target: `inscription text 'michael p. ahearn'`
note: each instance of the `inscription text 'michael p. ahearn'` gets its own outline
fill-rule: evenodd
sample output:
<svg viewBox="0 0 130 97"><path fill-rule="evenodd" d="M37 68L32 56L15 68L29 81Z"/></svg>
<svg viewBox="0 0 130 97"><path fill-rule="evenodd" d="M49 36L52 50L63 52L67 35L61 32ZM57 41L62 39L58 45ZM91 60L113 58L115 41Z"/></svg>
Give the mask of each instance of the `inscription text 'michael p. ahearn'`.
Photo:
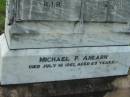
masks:
<svg viewBox="0 0 130 97"><path fill-rule="evenodd" d="M39 61L38 64L33 64L29 65L29 69L34 69L45 68L43 69L48 68L52 68L61 67L59 68L64 67L77 67L90 66L103 65L107 65L116 64L117 62L116 60L112 59L111 59L109 55L88 55L82 56L78 55L76 56L58 56L60 57L56 56L45 57L43 56L44 57L39 57Z"/></svg>
<svg viewBox="0 0 130 97"><path fill-rule="evenodd" d="M66 56L58 57L41 57L39 58L39 62L61 62L74 61L78 61L82 60L80 61L91 60L99 60L100 58L100 60L104 59L108 59L109 56L107 55L90 55L88 56L82 56L84 57L78 56L70 57Z"/></svg>

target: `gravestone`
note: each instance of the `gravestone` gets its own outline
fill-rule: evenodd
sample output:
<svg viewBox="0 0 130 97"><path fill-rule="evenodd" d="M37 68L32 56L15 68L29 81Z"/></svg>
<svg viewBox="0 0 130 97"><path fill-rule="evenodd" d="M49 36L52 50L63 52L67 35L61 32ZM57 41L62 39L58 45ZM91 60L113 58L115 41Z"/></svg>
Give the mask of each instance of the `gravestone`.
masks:
<svg viewBox="0 0 130 97"><path fill-rule="evenodd" d="M129 28L130 5L130 1L128 0L48 0L28 0L30 1L24 0L9 0L8 3L7 11L6 32L5 30L8 43L10 49L15 49L34 48L65 47L91 46L98 46L121 45L129 45L130 41L129 35L128 34L130 33Z"/></svg>
<svg viewBox="0 0 130 97"><path fill-rule="evenodd" d="M112 76L124 75L128 74L130 59L130 28L129 24L130 10L129 11L130 4L130 0L7 0L6 18L5 29L5 34L1 36L0 41L0 78L1 84L17 84L26 83L45 82L67 80L77 79L92 78Z"/></svg>

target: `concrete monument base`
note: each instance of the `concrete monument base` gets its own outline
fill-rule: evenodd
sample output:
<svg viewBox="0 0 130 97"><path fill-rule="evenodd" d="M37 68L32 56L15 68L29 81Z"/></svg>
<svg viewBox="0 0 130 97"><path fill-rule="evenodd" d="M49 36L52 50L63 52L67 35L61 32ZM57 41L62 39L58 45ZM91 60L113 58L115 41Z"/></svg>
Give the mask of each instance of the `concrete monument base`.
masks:
<svg viewBox="0 0 130 97"><path fill-rule="evenodd" d="M0 38L0 78L1 84L20 84L27 83L42 82L59 81L64 80L81 79L88 78L103 77L112 76L123 75L127 75L128 73L130 61L130 46L119 46L99 47L87 47L67 48L60 48L40 49L31 49L11 50L9 49L4 35L3 34Z"/></svg>

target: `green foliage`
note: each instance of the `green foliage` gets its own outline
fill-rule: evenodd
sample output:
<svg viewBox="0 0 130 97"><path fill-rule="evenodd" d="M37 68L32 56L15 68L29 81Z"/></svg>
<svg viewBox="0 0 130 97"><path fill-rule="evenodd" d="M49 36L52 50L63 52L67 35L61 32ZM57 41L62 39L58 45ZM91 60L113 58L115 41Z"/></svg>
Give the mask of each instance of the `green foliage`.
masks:
<svg viewBox="0 0 130 97"><path fill-rule="evenodd" d="M0 0L0 14L4 14L5 12L5 5L6 1L4 0Z"/></svg>
<svg viewBox="0 0 130 97"><path fill-rule="evenodd" d="M0 0L0 33L4 31L4 27L5 15L5 7L6 1L4 0Z"/></svg>
<svg viewBox="0 0 130 97"><path fill-rule="evenodd" d="M4 33L4 21L5 17L4 16L0 16L0 35L3 31Z"/></svg>

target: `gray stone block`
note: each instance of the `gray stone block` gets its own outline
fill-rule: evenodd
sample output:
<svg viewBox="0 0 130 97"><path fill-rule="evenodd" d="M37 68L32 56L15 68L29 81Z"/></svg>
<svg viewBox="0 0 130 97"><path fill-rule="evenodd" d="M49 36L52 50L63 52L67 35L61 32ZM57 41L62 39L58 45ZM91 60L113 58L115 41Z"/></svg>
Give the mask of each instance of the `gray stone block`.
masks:
<svg viewBox="0 0 130 97"><path fill-rule="evenodd" d="M129 16L130 18L130 0L84 0L85 4L84 2L84 21L88 21L101 22L128 22L130 21Z"/></svg>
<svg viewBox="0 0 130 97"><path fill-rule="evenodd" d="M51 20L60 21L58 20L63 21L78 21L79 19L80 14L81 2L80 0L20 0L18 3L19 5L17 9L17 14L16 18L19 20L46 20L53 21Z"/></svg>
<svg viewBox="0 0 130 97"><path fill-rule="evenodd" d="M84 21L91 22L127 22L129 21L130 11L130 0L19 0L21 1L15 0L10 0L9 9L10 16L9 16L12 20L14 17L16 21L27 20L39 20L58 21L79 21L83 19Z"/></svg>
<svg viewBox="0 0 130 97"><path fill-rule="evenodd" d="M129 45L130 43L130 38L129 34L130 32L125 32L125 31L128 27L127 28L127 24L121 24L115 23L111 24L111 23L106 24L102 23L84 23L83 29L78 22L77 24L76 24L72 22L68 23L68 22L61 23L63 22L47 22L43 21L45 22L26 22L16 23L10 27L6 30L6 35L10 49L15 49L34 48L50 48L65 47L71 47L90 46L101 46L120 45Z"/></svg>
<svg viewBox="0 0 130 97"><path fill-rule="evenodd" d="M107 5L109 5L108 9L109 7L107 14L107 21L120 22L128 22L129 24L130 20L130 17L129 19L130 15L130 9L129 11L130 7L130 0L109 0L109 4Z"/></svg>
<svg viewBox="0 0 130 97"><path fill-rule="evenodd" d="M129 45L130 43L130 35L129 37L130 30L129 23L130 9L129 11L130 0L125 0L124 2L121 0L81 0L67 0L21 0L16 2L15 0L13 1L8 0L6 23L5 31L9 46L10 49L14 49L35 48L44 48L55 47L53 48L62 47L69 47L92 46L99 46L122 45ZM62 6L63 10L60 8L56 8ZM58 13L56 14L53 13ZM62 14L59 13L64 13Z"/></svg>
<svg viewBox="0 0 130 97"><path fill-rule="evenodd" d="M127 75L128 73L130 60L130 47L128 46L123 46L103 47L89 47L69 48L62 48L42 49L31 49L15 50L11 50L8 48L6 40L4 36L2 36L0 40L1 40L0 45L1 45L0 52L1 50L0 57L1 57L0 64L0 78L1 84L15 84L41 82L59 81L64 80L81 79L88 78L103 77L112 76L123 75Z"/></svg>
<svg viewBox="0 0 130 97"><path fill-rule="evenodd" d="M107 2L106 0L105 1L103 0L84 0L85 4L84 2L84 11L83 9L84 13L84 21L93 21L97 22L106 21L107 11L107 7L105 6Z"/></svg>

